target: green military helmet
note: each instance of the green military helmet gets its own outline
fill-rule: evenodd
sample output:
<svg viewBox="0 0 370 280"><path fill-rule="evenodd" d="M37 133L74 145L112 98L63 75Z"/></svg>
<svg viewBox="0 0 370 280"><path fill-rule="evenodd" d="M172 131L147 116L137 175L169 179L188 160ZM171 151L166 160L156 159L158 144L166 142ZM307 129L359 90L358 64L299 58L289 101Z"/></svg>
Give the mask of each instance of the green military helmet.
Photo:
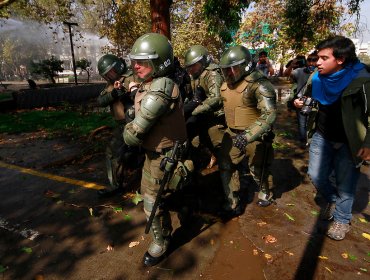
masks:
<svg viewBox="0 0 370 280"><path fill-rule="evenodd" d="M252 63L252 58L250 53L248 49L243 46L235 46L231 47L224 52L221 57L219 65L222 70L225 79L228 84L234 84L242 78L247 75L253 70Z"/></svg>
<svg viewBox="0 0 370 280"><path fill-rule="evenodd" d="M210 57L206 48L200 45L194 45L187 50L184 56L185 56L185 65L186 69L191 76L195 79L199 76L210 63Z"/></svg>
<svg viewBox="0 0 370 280"><path fill-rule="evenodd" d="M106 54L99 59L98 64L98 69L99 73L103 78L109 82L113 83L118 80L119 80L122 75L127 71L127 66L124 60L123 60L112 54Z"/></svg>
<svg viewBox="0 0 370 280"><path fill-rule="evenodd" d="M138 78L142 80L146 80L150 77L162 77L168 75L174 69L174 65L173 50L172 46L168 39L164 35L157 33L147 33L138 38L135 42L129 55L129 57L131 60L133 70L135 70L135 65L147 65L152 68L151 72L143 77Z"/></svg>

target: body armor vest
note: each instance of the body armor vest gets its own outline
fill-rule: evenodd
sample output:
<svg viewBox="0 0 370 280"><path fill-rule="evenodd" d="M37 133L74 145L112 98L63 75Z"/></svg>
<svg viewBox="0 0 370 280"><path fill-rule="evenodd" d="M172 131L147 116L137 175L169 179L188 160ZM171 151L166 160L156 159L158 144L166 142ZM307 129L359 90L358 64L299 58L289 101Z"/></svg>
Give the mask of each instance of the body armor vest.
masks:
<svg viewBox="0 0 370 280"><path fill-rule="evenodd" d="M257 89L243 79L241 82L237 83L235 87L229 88L225 82L221 88L221 95L224 99L223 103L224 107L226 122L229 127L233 129L244 130L254 123L261 115L261 111L257 107L257 100L255 96L254 91Z"/></svg>
<svg viewBox="0 0 370 280"><path fill-rule="evenodd" d="M185 121L183 113L183 105L181 99L179 95L179 89L176 84L173 88L171 97L167 98L173 98L173 100L169 101L170 103L168 112L163 115L158 119L147 135L143 140L142 146L146 149L152 151L160 152L164 149L173 146L176 140L180 141L182 143L186 141L187 137L186 130ZM135 97L135 113L137 114L140 109L140 105L141 101L150 89L150 83L144 85L142 89L138 91ZM158 100L158 102L163 102L162 100Z"/></svg>

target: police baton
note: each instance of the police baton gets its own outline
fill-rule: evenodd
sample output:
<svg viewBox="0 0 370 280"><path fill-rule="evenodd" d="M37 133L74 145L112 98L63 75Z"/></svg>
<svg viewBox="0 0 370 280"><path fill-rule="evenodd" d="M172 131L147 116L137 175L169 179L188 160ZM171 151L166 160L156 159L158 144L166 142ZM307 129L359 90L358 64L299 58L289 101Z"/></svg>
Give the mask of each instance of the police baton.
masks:
<svg viewBox="0 0 370 280"><path fill-rule="evenodd" d="M157 194L151 213L147 222L145 230L145 234L149 234L148 233L150 229L158 207L162 197L162 194L166 185L167 185L170 179L177 162L176 156L178 147L179 147L179 141L176 141L171 153L170 157L164 158L167 160L164 164L164 168L165 168L163 177L160 184L160 187Z"/></svg>

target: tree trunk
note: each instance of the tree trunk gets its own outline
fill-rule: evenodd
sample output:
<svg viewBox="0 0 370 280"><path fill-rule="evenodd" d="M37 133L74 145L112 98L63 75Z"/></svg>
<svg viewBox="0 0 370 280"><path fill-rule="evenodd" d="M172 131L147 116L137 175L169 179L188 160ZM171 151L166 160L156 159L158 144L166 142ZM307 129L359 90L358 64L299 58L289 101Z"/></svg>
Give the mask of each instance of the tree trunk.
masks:
<svg viewBox="0 0 370 280"><path fill-rule="evenodd" d="M152 32L159 33L165 35L169 40L171 39L170 28L170 14L169 12L170 8L171 3L172 5L172 0L150 0L150 5L152 24Z"/></svg>

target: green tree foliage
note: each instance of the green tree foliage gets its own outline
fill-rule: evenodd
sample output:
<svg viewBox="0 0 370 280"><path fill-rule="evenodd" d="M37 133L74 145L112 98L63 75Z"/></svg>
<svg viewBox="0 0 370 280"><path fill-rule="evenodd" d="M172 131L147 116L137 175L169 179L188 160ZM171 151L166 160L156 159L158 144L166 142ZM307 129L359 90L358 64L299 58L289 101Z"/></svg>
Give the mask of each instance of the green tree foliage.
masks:
<svg viewBox="0 0 370 280"><path fill-rule="evenodd" d="M183 59L184 54L189 47L196 44L200 44L207 48L214 58L218 58L224 47L224 44L220 36L216 34L211 34L208 30L208 25L204 20L204 16L203 12L205 1L199 0L191 1L174 1L171 7L172 41L172 44L174 48L175 55L182 59Z"/></svg>
<svg viewBox="0 0 370 280"><path fill-rule="evenodd" d="M354 32L354 25L341 20L342 16L352 12L347 10L344 4L333 0L314 1L308 0L258 0L254 5L246 14L238 32L234 38L236 42L246 44L253 49L268 48L270 57L282 63L286 63L288 59L298 54L306 54L312 50L317 43L331 34L341 34L349 36ZM293 49L293 53L289 52Z"/></svg>
<svg viewBox="0 0 370 280"><path fill-rule="evenodd" d="M241 19L241 15L243 10L249 7L251 1L245 0L235 1L237 0L206 0L203 9L205 18L208 25L208 30L213 34L218 34L226 44L232 42L232 34L238 30Z"/></svg>
<svg viewBox="0 0 370 280"><path fill-rule="evenodd" d="M214 56L218 57L226 45L230 43L250 43L256 45L260 42L273 46L276 55L284 53L287 49L292 48L297 52L302 52L309 49L321 38L331 33L345 30L352 31L348 26L342 26L340 22L341 16L347 12L354 15L358 15L359 5L363 0L229 0L173 0L170 8L172 41L176 55L181 58L186 49L193 44L201 44L208 48ZM77 22L80 28L91 31L109 39L113 47L106 50L121 55L125 55L138 37L151 30L150 1L146 0L20 0L10 1L1 8L0 17L18 17L31 19L41 22L62 24L63 21ZM245 12L252 2L256 6L253 12Z"/></svg>
<svg viewBox="0 0 370 280"><path fill-rule="evenodd" d="M89 83L90 77L90 72L91 60L90 62L87 58L83 58L77 61L76 62L76 67L80 68L87 73L88 76L87 83Z"/></svg>
<svg viewBox="0 0 370 280"><path fill-rule="evenodd" d="M58 76L58 72L60 72L64 70L62 66L63 62L62 60L56 59L53 55L50 59L46 59L41 61L42 62L31 62L31 73L43 75L44 77L48 79L53 83L55 83L55 79L54 78Z"/></svg>
<svg viewBox="0 0 370 280"><path fill-rule="evenodd" d="M305 47L306 43L312 41L317 42L318 37L325 37L332 33L340 33L343 28L340 23L341 16L345 13L350 14L355 14L359 15L359 5L364 0L323 0L319 1L309 0L287 0L285 4L285 10L283 16L287 37L292 39L292 49L302 49Z"/></svg>
<svg viewBox="0 0 370 280"><path fill-rule="evenodd" d="M47 51L47 46L50 46L45 42L40 41L42 40L33 40L32 34L34 34L32 28L25 30L19 30L18 28L16 33L14 30L2 31L0 34L0 70L2 78L13 76L11 77L18 76L22 78L28 72L21 69L27 69L30 65L30 58L36 59L40 59L45 58L45 54ZM33 28L38 29L35 25Z"/></svg>

